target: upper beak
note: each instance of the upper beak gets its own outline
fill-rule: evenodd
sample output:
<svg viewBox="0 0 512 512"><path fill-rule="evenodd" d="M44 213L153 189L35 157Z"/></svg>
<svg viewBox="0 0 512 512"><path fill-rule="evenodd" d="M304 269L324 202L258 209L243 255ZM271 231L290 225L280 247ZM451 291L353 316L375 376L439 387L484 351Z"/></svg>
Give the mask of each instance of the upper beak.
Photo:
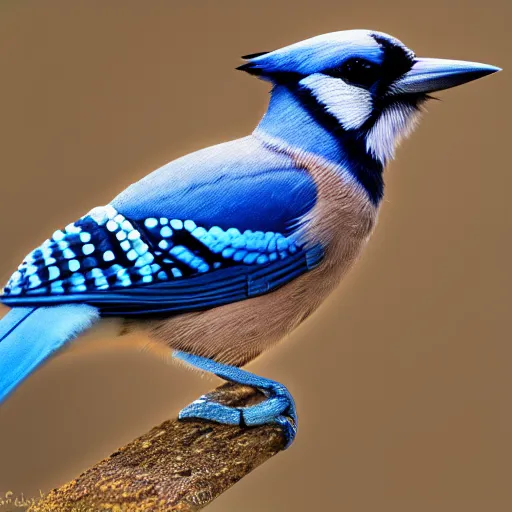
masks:
<svg viewBox="0 0 512 512"><path fill-rule="evenodd" d="M486 64L464 61L429 58L417 58L411 70L398 80L393 86L393 90L398 93L426 93L443 90L463 84L496 72L501 70L500 68Z"/></svg>

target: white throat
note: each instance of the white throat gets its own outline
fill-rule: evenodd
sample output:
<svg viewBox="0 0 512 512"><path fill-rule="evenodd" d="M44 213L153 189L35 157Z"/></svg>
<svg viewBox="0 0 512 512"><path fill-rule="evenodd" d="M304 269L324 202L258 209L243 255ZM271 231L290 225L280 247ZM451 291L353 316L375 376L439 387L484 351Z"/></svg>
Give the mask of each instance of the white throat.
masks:
<svg viewBox="0 0 512 512"><path fill-rule="evenodd" d="M399 143L413 131L419 119L420 112L415 106L405 104L396 104L386 108L367 135L366 144L367 151L384 164L394 157L395 150Z"/></svg>

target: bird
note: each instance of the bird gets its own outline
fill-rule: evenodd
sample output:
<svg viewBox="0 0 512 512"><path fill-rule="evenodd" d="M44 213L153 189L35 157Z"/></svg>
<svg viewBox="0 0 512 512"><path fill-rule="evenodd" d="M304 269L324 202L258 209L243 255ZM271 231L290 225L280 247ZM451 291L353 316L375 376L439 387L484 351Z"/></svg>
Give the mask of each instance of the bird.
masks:
<svg viewBox="0 0 512 512"><path fill-rule="evenodd" d="M11 309L0 322L0 403L41 364L90 327L108 317L120 318L119 335L135 332L147 337L179 361L232 382L252 386L265 393L265 401L253 407L227 407L204 395L180 411L179 418L195 418L248 427L270 423L280 425L288 447L296 436L298 420L293 397L283 384L248 372L243 367L272 347L311 315L338 285L359 256L373 232L384 193L384 168L393 158L399 142L411 133L433 92L461 85L501 70L497 67L474 62L419 57L395 37L373 30L347 30L320 35L270 51L245 55L238 69L271 84L268 108L252 134L188 154L168 163L125 189L107 205L95 207L76 221L59 230L25 257L4 288L0 300Z"/></svg>

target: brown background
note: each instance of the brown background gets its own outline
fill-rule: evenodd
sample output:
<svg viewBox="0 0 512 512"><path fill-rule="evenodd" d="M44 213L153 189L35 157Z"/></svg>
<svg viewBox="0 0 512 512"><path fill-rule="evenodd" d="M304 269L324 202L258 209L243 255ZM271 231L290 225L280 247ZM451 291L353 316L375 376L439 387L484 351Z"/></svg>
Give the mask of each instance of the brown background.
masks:
<svg viewBox="0 0 512 512"><path fill-rule="evenodd" d="M0 236L2 251L0 278L3 283L28 251L54 231L97 205L105 204L120 190L153 169L182 154L251 132L266 107L267 85L235 71L239 55L271 49L324 32L353 28L372 28L394 34L421 55L483 61L507 68L500 74L440 95L444 101L430 103L428 115L387 172L387 193L375 235L360 262L331 300L285 343L250 367L287 384L298 402L302 425L294 447L266 464L215 502L208 510L230 512L335 510L355 512L392 511L508 511L512 509L512 447L510 310L512 281L510 132L511 48L509 35L512 6L509 0L419 2L394 0L335 1L320 0L114 1L1 1L0 6L0 159L1 179ZM151 354L114 346L105 334L100 347L81 353L77 348L46 365L0 408L0 493L10 490L30 496L67 481L94 462L168 417L215 384L183 369L169 366Z"/></svg>

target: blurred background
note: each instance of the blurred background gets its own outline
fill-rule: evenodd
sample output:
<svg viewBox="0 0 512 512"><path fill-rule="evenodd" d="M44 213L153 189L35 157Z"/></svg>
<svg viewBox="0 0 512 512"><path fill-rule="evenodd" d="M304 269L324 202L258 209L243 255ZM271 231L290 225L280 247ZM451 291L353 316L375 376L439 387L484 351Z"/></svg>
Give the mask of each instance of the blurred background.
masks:
<svg viewBox="0 0 512 512"><path fill-rule="evenodd" d="M0 227L0 281L5 282L27 252L54 232L98 205L103 205L132 182L170 160L196 149L249 134L265 110L269 86L235 70L240 55L272 49L321 33L352 28L369 28L387 32L401 39L419 55L481 61L505 68L505 72L438 95L443 102L429 102L427 115L386 173L387 191L376 232L361 260L329 302L285 342L250 366L252 370L285 383L296 397L301 421L297 442L236 485L207 509L212 512L300 511L510 511L512 507L511 465L512 453L512 352L510 320L512 280L510 132L512 47L509 34L512 5L509 0L412 1L228 0L184 2L171 0L5 1L0 2L0 158L1 180ZM150 353L114 345L106 329L68 351L39 370L0 409L0 491L32 496L63 484L100 459L167 418L217 383L167 364Z"/></svg>

